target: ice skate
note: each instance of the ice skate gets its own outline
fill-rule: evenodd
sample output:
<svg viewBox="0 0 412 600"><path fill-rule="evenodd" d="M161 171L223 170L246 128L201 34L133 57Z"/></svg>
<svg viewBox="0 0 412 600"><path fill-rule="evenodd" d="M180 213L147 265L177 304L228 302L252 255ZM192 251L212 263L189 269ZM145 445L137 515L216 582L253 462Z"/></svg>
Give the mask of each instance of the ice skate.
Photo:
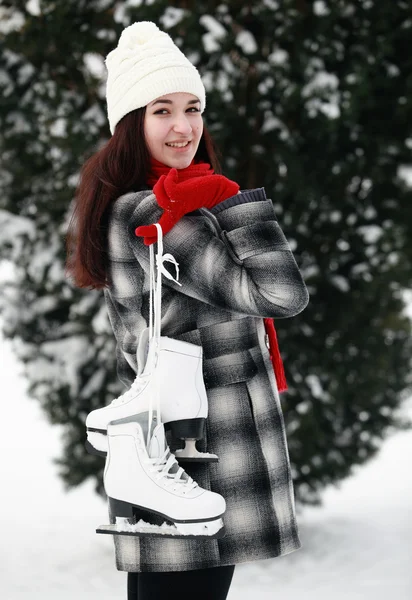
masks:
<svg viewBox="0 0 412 600"><path fill-rule="evenodd" d="M107 428L108 422L148 411L150 398L153 392L154 378L158 378L160 385L160 402L161 418L166 430L170 429L174 438L186 440L186 447L175 452L180 462L218 462L218 455L198 452L195 441L203 438L205 422L208 414L208 404L206 391L203 379L202 359L203 355L202 347L190 343L164 336L160 337L157 361L156 354L155 337L150 338L149 328L145 328L140 336L137 352L139 371L130 389L107 406L93 411L86 418L87 436L86 448L90 453L106 456L107 448Z"/></svg>
<svg viewBox="0 0 412 600"><path fill-rule="evenodd" d="M222 518L226 509L226 502L221 495L201 488L179 465L166 443L164 426L155 416L150 424L149 413L142 413L138 415L110 423L107 431L108 451L104 475L104 484L115 523L98 527L96 532L117 535L150 536L207 539L224 537L224 526Z"/></svg>
<svg viewBox="0 0 412 600"><path fill-rule="evenodd" d="M162 231L160 225L156 224L158 232L158 248L156 257L157 269L157 283L155 278L153 246L150 246L150 294L149 327L143 330L140 336L137 352L138 373L130 389L107 406L93 411L86 418L87 435L86 448L90 453L107 456L107 427L111 421L142 413L148 410L155 387L159 392L160 419L175 437L188 441L188 445L181 450L177 450L176 454L182 462L218 462L218 457L213 454L200 452L196 449L195 441L204 437L204 427L208 412L208 403L203 378L202 360L203 352L202 347L179 340L160 335L161 307L161 280L163 275L179 284L178 279L178 265L171 254L163 255ZM177 276L175 280L163 265L165 261L172 262L176 268Z"/></svg>

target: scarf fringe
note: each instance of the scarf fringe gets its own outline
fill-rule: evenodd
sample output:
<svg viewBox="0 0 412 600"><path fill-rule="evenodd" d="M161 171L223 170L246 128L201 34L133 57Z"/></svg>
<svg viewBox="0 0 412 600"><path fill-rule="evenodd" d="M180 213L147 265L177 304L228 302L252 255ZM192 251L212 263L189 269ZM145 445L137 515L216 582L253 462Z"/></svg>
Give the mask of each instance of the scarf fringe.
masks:
<svg viewBox="0 0 412 600"><path fill-rule="evenodd" d="M269 339L269 350L270 356L274 370L279 393L286 391L288 388L284 368L282 359L280 353L277 337L273 319L269 318L264 318L265 329Z"/></svg>

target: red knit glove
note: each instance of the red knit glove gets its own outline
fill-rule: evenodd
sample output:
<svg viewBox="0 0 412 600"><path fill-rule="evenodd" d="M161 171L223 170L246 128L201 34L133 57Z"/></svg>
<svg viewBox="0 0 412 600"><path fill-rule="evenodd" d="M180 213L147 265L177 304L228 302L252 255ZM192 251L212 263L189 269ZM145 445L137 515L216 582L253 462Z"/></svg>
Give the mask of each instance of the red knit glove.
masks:
<svg viewBox="0 0 412 600"><path fill-rule="evenodd" d="M179 183L177 169L172 168L166 176L162 175L152 189L159 205L165 210L159 220L164 236L179 221L182 216L202 207L211 208L222 201L234 195L239 191L240 187L237 183L221 175L207 175L199 177L194 177ZM144 245L150 245L157 240L157 230L155 225L143 225L135 229L136 236L144 237Z"/></svg>

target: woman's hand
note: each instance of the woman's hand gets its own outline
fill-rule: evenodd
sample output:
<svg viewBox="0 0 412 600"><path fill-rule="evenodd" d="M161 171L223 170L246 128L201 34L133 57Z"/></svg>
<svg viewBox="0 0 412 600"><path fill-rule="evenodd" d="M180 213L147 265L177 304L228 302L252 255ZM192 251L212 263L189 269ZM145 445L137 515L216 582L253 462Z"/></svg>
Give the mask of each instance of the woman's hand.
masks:
<svg viewBox="0 0 412 600"><path fill-rule="evenodd" d="M165 210L159 221L164 235L179 221L182 216L202 207L211 208L226 199L239 193L239 184L221 175L214 174L191 178L185 181L178 182L178 170L173 167L166 176L162 175L153 188L159 206ZM155 225L138 226L135 230L136 236L144 237L144 245L150 245L157 240L157 230Z"/></svg>

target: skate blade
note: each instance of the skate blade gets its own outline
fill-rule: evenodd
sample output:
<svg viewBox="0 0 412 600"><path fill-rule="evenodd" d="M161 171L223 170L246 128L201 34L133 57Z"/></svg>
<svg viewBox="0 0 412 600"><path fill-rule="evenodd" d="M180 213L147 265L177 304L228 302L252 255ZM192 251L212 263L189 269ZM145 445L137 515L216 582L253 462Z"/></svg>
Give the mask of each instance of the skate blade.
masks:
<svg viewBox="0 0 412 600"><path fill-rule="evenodd" d="M175 457L181 462L188 462L188 463L192 462L211 463L218 462L219 460L218 456L214 454L208 453L203 453L196 450L196 452L190 451L192 452L187 452L185 447L184 449L178 449L174 451Z"/></svg>
<svg viewBox="0 0 412 600"><path fill-rule="evenodd" d="M116 517L116 524L102 525L97 528L96 533L116 535L123 535L149 537L186 538L187 539L212 539L223 538L225 535L225 527L221 518L212 521L200 523L179 523L176 525L170 525L165 522L161 525L154 525L141 520L134 524L132 524L125 518Z"/></svg>

